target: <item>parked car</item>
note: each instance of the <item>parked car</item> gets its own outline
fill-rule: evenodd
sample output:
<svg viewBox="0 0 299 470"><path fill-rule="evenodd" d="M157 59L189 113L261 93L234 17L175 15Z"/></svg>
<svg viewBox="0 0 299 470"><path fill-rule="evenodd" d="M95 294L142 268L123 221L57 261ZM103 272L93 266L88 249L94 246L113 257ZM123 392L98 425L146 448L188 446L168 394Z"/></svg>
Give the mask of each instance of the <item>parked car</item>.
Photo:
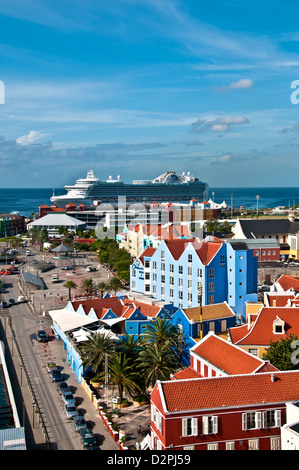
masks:
<svg viewBox="0 0 299 470"><path fill-rule="evenodd" d="M82 416L79 415L74 418L75 431L78 432L80 432L80 430L85 429L87 428L87 424L85 420Z"/></svg>
<svg viewBox="0 0 299 470"><path fill-rule="evenodd" d="M15 303L14 299L9 299L9 305L14 305Z"/></svg>
<svg viewBox="0 0 299 470"><path fill-rule="evenodd" d="M49 361L47 364L47 368L48 372L50 372L55 369L57 369L56 363L52 361Z"/></svg>
<svg viewBox="0 0 299 470"><path fill-rule="evenodd" d="M80 430L80 438L83 445L83 447L90 447L95 445L97 441L96 442L96 438L90 429L87 428L85 429Z"/></svg>
<svg viewBox="0 0 299 470"><path fill-rule="evenodd" d="M25 302L25 297L23 296L18 296L17 301L19 303Z"/></svg>
<svg viewBox="0 0 299 470"><path fill-rule="evenodd" d="M64 381L64 377L60 370L56 369L54 369L51 371L51 375L53 382L59 382Z"/></svg>
<svg viewBox="0 0 299 470"><path fill-rule="evenodd" d="M76 403L75 397L73 395L71 391L62 391L62 398L65 404L71 404L75 405Z"/></svg>
<svg viewBox="0 0 299 470"><path fill-rule="evenodd" d="M59 394L62 394L63 390L64 392L69 391L71 391L66 381L61 381L63 382L59 382L57 386L57 391L58 389Z"/></svg>
<svg viewBox="0 0 299 470"><path fill-rule="evenodd" d="M73 419L77 416L79 415L78 411L75 405L69 404L65 404L64 408L67 419Z"/></svg>
<svg viewBox="0 0 299 470"><path fill-rule="evenodd" d="M2 308L8 308L8 306L7 302L3 301L3 303L2 301L0 305L1 307Z"/></svg>
<svg viewBox="0 0 299 470"><path fill-rule="evenodd" d="M40 342L47 342L48 340L48 336L44 330L38 330L37 333L37 340Z"/></svg>
<svg viewBox="0 0 299 470"><path fill-rule="evenodd" d="M73 268L70 266L64 266L60 268L63 270L70 270Z"/></svg>

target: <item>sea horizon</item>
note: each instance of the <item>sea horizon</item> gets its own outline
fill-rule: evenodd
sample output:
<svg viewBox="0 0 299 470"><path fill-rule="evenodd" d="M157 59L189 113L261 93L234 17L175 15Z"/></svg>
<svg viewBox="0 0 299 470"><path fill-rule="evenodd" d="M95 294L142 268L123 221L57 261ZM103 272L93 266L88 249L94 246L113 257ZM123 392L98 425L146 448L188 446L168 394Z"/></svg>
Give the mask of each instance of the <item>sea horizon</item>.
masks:
<svg viewBox="0 0 299 470"><path fill-rule="evenodd" d="M209 192L205 199L212 199L217 203L222 203L224 200L228 206L238 207L244 206L248 209L256 209L258 203L258 210L265 208L274 208L280 206L292 207L298 203L299 205L299 187L289 187L285 186L279 187L259 187L249 186L247 187L209 187ZM39 206L45 204L52 205L50 199L54 191L55 195L66 194L65 188L19 188L0 188L0 213L7 213L16 212L28 218L33 213L37 213Z"/></svg>

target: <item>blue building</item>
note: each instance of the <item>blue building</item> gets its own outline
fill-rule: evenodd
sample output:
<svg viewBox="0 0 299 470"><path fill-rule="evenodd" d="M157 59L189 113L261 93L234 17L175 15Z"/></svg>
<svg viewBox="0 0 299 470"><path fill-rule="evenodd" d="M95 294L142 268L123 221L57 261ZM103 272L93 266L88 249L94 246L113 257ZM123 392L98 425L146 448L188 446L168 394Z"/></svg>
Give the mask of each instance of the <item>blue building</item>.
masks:
<svg viewBox="0 0 299 470"><path fill-rule="evenodd" d="M109 333L116 342L126 334L138 337L145 333L145 330L152 320L161 317L170 319L175 311L172 305L160 305L154 302L147 303L124 296L108 296L102 299L96 298L89 300L80 300L70 301L65 308L48 312L53 320L52 327L58 339L63 342L63 347L67 354L67 359L77 377L79 382L89 369L85 370L82 362L82 358L77 345L86 341L95 333L105 334Z"/></svg>
<svg viewBox="0 0 299 470"><path fill-rule="evenodd" d="M183 364L187 366L190 364L190 350L198 341L211 332L218 334L225 332L230 328L236 326L236 314L226 302L221 303L184 309L180 308L174 313L170 321L181 330L185 342L185 346L183 350Z"/></svg>
<svg viewBox="0 0 299 470"><path fill-rule="evenodd" d="M200 306L200 300L202 305L206 305L225 302L235 311L237 315L245 318L245 303L257 301L257 259L245 243L235 242L231 240L224 241L213 237L208 237L203 241L197 238L191 239L175 239L163 240L157 249L147 248L134 262L131 266L131 272L130 285L131 291L140 292L167 303L171 303L177 308L188 308Z"/></svg>

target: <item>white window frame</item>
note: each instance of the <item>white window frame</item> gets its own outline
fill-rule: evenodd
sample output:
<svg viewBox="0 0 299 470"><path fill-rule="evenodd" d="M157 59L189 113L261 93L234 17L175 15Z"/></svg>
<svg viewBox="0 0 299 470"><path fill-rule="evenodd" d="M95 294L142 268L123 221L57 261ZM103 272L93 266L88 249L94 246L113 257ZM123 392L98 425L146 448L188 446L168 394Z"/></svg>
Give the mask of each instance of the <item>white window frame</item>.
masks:
<svg viewBox="0 0 299 470"><path fill-rule="evenodd" d="M197 436L198 434L198 418L194 417L192 418L182 418L182 437ZM191 433L188 433L188 426L191 431Z"/></svg>
<svg viewBox="0 0 299 470"><path fill-rule="evenodd" d="M218 416L212 415L202 416L202 434L206 435L209 434L217 434L218 432Z"/></svg>

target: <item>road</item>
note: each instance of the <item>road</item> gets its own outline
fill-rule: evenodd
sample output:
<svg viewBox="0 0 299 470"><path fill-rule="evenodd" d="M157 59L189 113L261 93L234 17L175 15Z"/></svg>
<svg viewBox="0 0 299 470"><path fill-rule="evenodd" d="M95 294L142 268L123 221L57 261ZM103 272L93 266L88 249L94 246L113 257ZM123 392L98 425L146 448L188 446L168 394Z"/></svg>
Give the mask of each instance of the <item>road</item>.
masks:
<svg viewBox="0 0 299 470"><path fill-rule="evenodd" d="M50 319L42 319L43 324L39 326L41 319L33 315L27 303L13 305L9 309L12 321L12 327L15 333L17 342L33 389L51 442L51 449L56 450L82 450L82 446L78 435L74 429L73 423L67 420L64 413L62 400L56 389L56 385L52 382L49 374L46 369L46 365L49 358L51 358L51 341L46 345L37 342L35 335L38 328L43 329L50 326ZM5 276L5 285L4 296L5 300L12 298L16 299L20 294L17 284L17 275ZM38 426L37 421L38 417L34 412L34 405L31 409L27 409L27 413L32 415L33 425Z"/></svg>

